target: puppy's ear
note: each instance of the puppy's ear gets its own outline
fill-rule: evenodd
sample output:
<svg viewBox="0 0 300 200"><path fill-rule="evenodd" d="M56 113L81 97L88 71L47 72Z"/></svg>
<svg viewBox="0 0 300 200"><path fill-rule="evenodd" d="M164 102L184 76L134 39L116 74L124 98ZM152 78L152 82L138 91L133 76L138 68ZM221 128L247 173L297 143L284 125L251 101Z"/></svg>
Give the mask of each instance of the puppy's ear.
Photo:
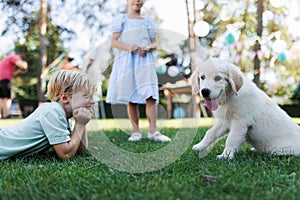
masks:
<svg viewBox="0 0 300 200"><path fill-rule="evenodd" d="M197 69L196 68L190 78L192 86L192 94L198 94L199 92L200 87L199 84L200 83L199 80L199 73Z"/></svg>
<svg viewBox="0 0 300 200"><path fill-rule="evenodd" d="M235 94L237 95L244 82L243 76L244 77L242 72L238 69L236 68L238 67L231 67L229 71L228 78L229 83Z"/></svg>

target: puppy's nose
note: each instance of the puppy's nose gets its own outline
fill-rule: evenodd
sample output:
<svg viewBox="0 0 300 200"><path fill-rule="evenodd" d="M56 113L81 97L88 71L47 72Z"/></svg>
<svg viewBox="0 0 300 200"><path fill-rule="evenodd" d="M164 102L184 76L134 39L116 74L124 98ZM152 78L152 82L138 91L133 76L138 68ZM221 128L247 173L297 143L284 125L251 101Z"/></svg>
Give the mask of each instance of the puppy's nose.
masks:
<svg viewBox="0 0 300 200"><path fill-rule="evenodd" d="M204 98L208 98L210 96L210 92L212 92L207 88L203 88L201 91L202 97Z"/></svg>

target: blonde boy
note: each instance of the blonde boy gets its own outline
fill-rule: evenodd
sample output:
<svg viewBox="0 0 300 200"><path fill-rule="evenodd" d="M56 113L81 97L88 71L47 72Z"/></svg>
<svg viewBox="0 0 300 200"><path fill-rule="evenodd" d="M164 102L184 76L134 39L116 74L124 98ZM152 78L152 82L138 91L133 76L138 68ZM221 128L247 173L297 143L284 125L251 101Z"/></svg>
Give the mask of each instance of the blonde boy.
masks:
<svg viewBox="0 0 300 200"><path fill-rule="evenodd" d="M48 95L52 102L45 103L40 106L29 116L18 123L8 127L0 129L0 161L8 158L23 157L42 152L53 146L56 153L60 159L65 160L73 157L78 150L86 150L88 144L86 130L86 125L92 117L92 105L95 103L92 97L95 90L95 86L90 80L87 75L79 71L62 70L53 75L48 85ZM73 117L75 121L74 129L72 130L69 119Z"/></svg>

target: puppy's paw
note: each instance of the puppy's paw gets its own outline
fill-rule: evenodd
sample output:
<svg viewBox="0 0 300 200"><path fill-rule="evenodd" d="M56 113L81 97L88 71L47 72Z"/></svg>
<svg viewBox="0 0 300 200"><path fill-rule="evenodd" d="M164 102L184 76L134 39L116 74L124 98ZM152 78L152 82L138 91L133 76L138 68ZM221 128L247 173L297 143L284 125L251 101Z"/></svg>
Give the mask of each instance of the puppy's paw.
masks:
<svg viewBox="0 0 300 200"><path fill-rule="evenodd" d="M203 145L203 142L199 142L199 143L193 146L192 149L196 151L199 151L199 158L203 158L208 155L211 150L213 146L214 145L209 146Z"/></svg>
<svg viewBox="0 0 300 200"><path fill-rule="evenodd" d="M199 151L203 151L205 149L203 145L201 143L201 142L197 144L192 147L192 150Z"/></svg>
<svg viewBox="0 0 300 200"><path fill-rule="evenodd" d="M234 152L230 151L232 152L222 153L221 155L217 155L217 159L232 160L234 156Z"/></svg>
<svg viewBox="0 0 300 200"><path fill-rule="evenodd" d="M222 154L219 155L218 154L216 158L220 160L224 159L224 155Z"/></svg>

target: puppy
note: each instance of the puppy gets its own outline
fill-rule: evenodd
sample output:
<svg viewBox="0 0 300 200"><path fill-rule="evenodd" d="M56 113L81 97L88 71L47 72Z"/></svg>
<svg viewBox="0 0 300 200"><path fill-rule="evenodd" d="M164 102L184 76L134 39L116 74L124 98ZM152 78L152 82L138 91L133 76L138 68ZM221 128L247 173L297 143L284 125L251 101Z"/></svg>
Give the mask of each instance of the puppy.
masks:
<svg viewBox="0 0 300 200"><path fill-rule="evenodd" d="M201 142L193 146L193 150L204 151L210 147L220 138L228 134L226 141L225 147L222 154L216 157L219 158L232 159L237 151L239 151L243 143L246 141L260 153L269 153L279 155L300 155L300 127L270 98L251 81L246 79L238 67L226 61L216 58L209 58L197 66L191 78L193 94L200 93L208 109L212 110L213 114L217 119L216 123L206 133Z"/></svg>

